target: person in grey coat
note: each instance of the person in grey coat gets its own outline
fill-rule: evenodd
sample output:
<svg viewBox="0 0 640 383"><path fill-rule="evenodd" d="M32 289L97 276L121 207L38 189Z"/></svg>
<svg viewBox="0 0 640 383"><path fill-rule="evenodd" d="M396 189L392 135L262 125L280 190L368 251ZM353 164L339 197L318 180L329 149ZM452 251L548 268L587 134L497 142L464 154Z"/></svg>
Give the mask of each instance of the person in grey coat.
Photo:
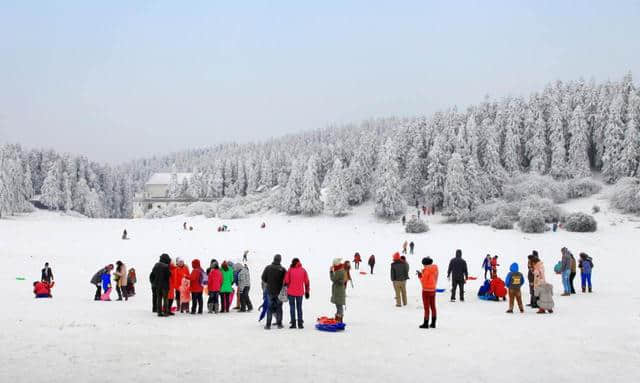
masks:
<svg viewBox="0 0 640 383"><path fill-rule="evenodd" d="M237 289L238 287L240 306L240 312L252 311L253 307L249 297L250 283L250 273L247 265L245 263L242 268L239 270L237 280L238 278Z"/></svg>
<svg viewBox="0 0 640 383"><path fill-rule="evenodd" d="M540 309L536 312L541 314L546 312L553 313L554 303L552 296L553 296L553 285L545 282L535 287L534 288L537 299L536 301L539 308Z"/></svg>
<svg viewBox="0 0 640 383"><path fill-rule="evenodd" d="M561 260L561 264L560 273L561 273L564 292L561 296L569 296L571 293L570 277L571 271L571 254L567 248L563 247L561 250L562 257Z"/></svg>

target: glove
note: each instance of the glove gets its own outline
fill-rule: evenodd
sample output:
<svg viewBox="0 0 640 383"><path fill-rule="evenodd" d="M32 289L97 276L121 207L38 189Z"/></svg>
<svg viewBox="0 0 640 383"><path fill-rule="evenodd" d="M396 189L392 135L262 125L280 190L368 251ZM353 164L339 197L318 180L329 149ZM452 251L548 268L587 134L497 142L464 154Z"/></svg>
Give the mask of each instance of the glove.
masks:
<svg viewBox="0 0 640 383"><path fill-rule="evenodd" d="M310 292L306 291L304 297L305 295L305 299L309 299L310 294L308 293Z"/></svg>

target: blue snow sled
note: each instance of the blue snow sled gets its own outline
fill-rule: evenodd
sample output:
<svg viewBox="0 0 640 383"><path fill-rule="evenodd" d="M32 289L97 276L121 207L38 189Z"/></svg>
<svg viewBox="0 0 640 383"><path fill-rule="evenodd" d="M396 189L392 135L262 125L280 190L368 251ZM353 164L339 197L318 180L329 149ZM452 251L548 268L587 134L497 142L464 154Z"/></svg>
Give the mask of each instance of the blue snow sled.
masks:
<svg viewBox="0 0 640 383"><path fill-rule="evenodd" d="M446 289L442 288L437 288L436 291L438 293L442 293L446 291Z"/></svg>
<svg viewBox="0 0 640 383"><path fill-rule="evenodd" d="M315 325L315 326L317 330L328 332L333 332L342 331L345 329L346 325L347 324L343 323L325 324L319 323Z"/></svg>

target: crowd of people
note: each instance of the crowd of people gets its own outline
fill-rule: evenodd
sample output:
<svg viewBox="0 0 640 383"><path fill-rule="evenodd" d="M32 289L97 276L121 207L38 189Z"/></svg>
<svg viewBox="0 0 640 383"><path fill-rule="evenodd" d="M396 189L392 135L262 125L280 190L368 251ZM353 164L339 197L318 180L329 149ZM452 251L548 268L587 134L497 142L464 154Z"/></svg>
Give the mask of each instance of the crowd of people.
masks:
<svg viewBox="0 0 640 383"><path fill-rule="evenodd" d="M90 283L96 287L94 298L97 301L110 301L113 288L113 284L115 284L115 288L118 295L118 301L126 300L135 295L135 285L137 282L136 272L134 268L127 269L125 264L119 260L115 265L109 264L97 271L90 280Z"/></svg>

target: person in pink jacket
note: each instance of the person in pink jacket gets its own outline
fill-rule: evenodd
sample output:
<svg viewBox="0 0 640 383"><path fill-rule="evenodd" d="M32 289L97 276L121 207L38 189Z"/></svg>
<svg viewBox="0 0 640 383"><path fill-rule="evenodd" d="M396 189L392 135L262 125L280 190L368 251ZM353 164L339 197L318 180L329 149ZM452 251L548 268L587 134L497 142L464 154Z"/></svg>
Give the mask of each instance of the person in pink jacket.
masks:
<svg viewBox="0 0 640 383"><path fill-rule="evenodd" d="M180 312L182 313L184 312L189 313L190 295L191 291L190 290L190 281L188 277L184 276L182 280L181 284L179 288L180 298Z"/></svg>
<svg viewBox="0 0 640 383"><path fill-rule="evenodd" d="M308 275L306 271L302 266L298 258L294 258L289 269L285 275L284 281L284 285L287 286L287 292L290 308L290 318L291 316L290 328L296 328L296 310L297 312L297 328L303 329L302 297L309 298L310 285Z"/></svg>

